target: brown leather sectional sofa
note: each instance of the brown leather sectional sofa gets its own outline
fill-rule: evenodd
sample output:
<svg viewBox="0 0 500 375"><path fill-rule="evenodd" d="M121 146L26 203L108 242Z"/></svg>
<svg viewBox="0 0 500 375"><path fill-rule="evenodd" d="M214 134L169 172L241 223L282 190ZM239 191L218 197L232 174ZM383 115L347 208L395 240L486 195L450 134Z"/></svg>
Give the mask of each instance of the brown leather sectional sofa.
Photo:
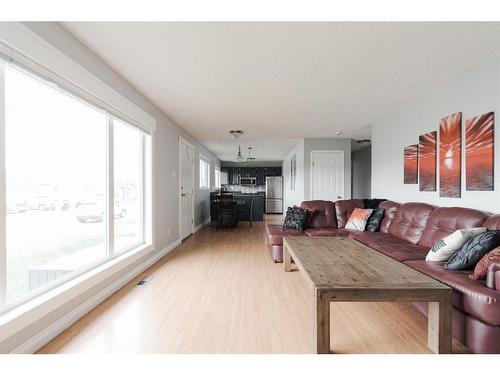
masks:
<svg viewBox="0 0 500 375"><path fill-rule="evenodd" d="M303 232L296 230L284 229L279 225L267 225L267 240L272 259L276 262L282 262L283 244L283 236L348 236L453 288L453 336L466 345L474 353L500 353L500 263L490 266L486 280L470 280L471 271L457 271L445 270L443 262L426 262L425 258L430 248L438 240L459 229L484 226L489 229L500 230L500 215L491 216L478 210L456 207L437 207L422 203L410 203L400 204L390 201L381 202L379 207L385 209L385 215L379 232L356 232L345 229L345 225L354 208L363 206L362 200L351 199L334 202L328 201L304 201L300 207L317 210L308 228ZM427 314L427 303L413 303L420 312Z"/></svg>

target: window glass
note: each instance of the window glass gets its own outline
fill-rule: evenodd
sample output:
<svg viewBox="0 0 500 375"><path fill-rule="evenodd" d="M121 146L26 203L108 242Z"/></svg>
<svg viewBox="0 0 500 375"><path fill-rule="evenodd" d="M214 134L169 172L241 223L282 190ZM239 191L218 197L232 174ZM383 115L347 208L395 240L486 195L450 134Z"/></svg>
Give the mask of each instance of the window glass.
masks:
<svg viewBox="0 0 500 375"><path fill-rule="evenodd" d="M120 120L115 119L113 123L114 129L114 212L115 252L120 252L131 248L143 242L142 201L142 159L143 141L142 132L138 129Z"/></svg>
<svg viewBox="0 0 500 375"><path fill-rule="evenodd" d="M7 271L6 300L10 303L29 293L37 290L72 272L86 267L106 257L106 180L107 140L106 136L107 118L104 113L63 92L9 66L3 66L4 72L5 107L6 205L6 267Z"/></svg>
<svg viewBox="0 0 500 375"><path fill-rule="evenodd" d="M200 158L200 188L209 189L210 187L209 175L210 165L208 161L203 158Z"/></svg>
<svg viewBox="0 0 500 375"><path fill-rule="evenodd" d="M216 168L215 171L215 188L220 188L221 186L221 172L219 168Z"/></svg>

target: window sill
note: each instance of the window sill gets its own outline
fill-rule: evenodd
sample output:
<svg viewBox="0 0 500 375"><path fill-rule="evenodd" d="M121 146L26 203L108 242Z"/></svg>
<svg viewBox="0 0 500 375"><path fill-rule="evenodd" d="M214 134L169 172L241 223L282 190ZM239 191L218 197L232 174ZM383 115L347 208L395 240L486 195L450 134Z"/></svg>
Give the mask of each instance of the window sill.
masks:
<svg viewBox="0 0 500 375"><path fill-rule="evenodd" d="M113 276L142 257L154 251L154 246L150 244L146 244L129 251L72 279L67 282L52 289L0 315L0 343L34 322L40 319L54 311L60 307L76 298L98 284Z"/></svg>

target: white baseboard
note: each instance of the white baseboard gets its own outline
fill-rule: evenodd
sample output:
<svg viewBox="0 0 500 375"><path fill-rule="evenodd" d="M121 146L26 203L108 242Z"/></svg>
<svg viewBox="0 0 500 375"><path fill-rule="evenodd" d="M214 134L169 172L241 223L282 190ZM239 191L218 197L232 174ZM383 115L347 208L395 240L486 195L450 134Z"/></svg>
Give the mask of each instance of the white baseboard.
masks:
<svg viewBox="0 0 500 375"><path fill-rule="evenodd" d="M201 229L205 226L209 224L210 224L211 220L211 218L208 218L207 220L194 228L194 232L192 233L195 233Z"/></svg>
<svg viewBox="0 0 500 375"><path fill-rule="evenodd" d="M120 289L142 272L158 261L167 254L181 244L181 240L176 241L160 251L156 253L146 261L124 275L96 295L89 299L85 302L26 341L15 349L11 351L11 354L29 354L34 353L61 333L68 328L74 323L93 309L114 293Z"/></svg>

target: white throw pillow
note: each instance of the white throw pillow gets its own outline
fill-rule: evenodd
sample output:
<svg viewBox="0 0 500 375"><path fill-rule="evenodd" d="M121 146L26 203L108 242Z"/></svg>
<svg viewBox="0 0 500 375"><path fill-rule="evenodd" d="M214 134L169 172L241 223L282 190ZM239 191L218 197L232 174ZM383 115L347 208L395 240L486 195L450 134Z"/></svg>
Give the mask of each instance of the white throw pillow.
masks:
<svg viewBox="0 0 500 375"><path fill-rule="evenodd" d="M450 259L458 250L460 250L465 243L474 237L486 231L486 228L472 228L466 229L457 230L451 234L436 242L432 247L426 257L425 261L446 261Z"/></svg>

